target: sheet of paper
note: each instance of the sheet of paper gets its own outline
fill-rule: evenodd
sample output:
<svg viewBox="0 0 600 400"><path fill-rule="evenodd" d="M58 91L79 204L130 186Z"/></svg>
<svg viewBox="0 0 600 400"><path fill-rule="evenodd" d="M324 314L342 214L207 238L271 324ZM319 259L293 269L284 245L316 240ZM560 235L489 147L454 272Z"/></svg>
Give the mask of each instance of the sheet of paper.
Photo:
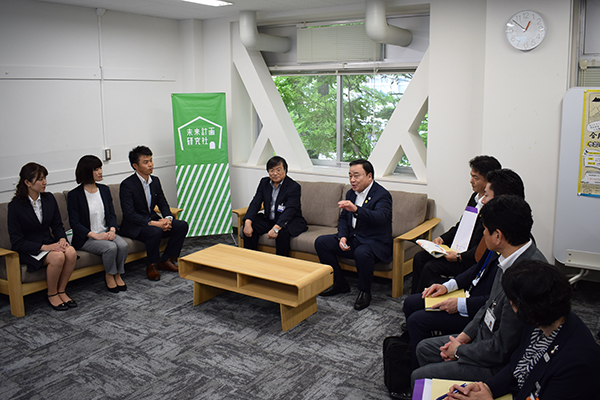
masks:
<svg viewBox="0 0 600 400"><path fill-rule="evenodd" d="M42 259L45 255L49 253L48 251L42 251L38 254L36 255L31 255L31 257L32 257L38 261Z"/></svg>
<svg viewBox="0 0 600 400"><path fill-rule="evenodd" d="M460 385L464 383L472 383L467 381L461 381L438 379L432 379L431 390L431 394L429 398L422 397L425 400L430 399L435 400L439 397L447 393L448 393L450 387L454 384ZM496 399L497 400L512 400L513 398L511 394L509 394Z"/></svg>
<svg viewBox="0 0 600 400"><path fill-rule="evenodd" d="M472 235L478 212L477 208L473 207L466 207L465 211L464 211L458 228L451 246L451 249L459 253L467 250Z"/></svg>
<svg viewBox="0 0 600 400"><path fill-rule="evenodd" d="M463 289L459 289L450 293L447 293L443 295L435 297L427 297L423 300L425 300L425 311L440 311L436 308L431 308L432 306L450 298L465 298L465 293Z"/></svg>

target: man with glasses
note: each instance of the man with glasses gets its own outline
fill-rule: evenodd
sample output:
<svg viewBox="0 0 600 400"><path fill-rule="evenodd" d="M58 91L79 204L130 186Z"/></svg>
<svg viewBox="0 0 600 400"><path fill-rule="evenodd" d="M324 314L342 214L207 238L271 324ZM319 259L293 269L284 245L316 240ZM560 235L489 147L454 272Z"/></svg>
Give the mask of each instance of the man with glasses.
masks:
<svg viewBox="0 0 600 400"><path fill-rule="evenodd" d="M342 211L339 218L337 235L324 235L317 238L315 242L315 247L321 263L329 265L334 269L334 284L319 295L328 296L350 292L350 287L345 278L338 261L338 257L354 259L358 273L359 280L358 285L359 293L354 305L355 310L361 310L369 306L371 299L371 286L375 263L380 262L390 263L392 259L392 198L389 192L374 180L374 170L372 164L368 161L361 159L350 162L349 178L352 189L347 192L346 199L339 202L338 206Z"/></svg>
<svg viewBox="0 0 600 400"><path fill-rule="evenodd" d="M299 184L287 176L288 165L284 158L275 155L267 163L266 168L269 176L261 179L255 195L248 208L244 221L242 233L245 248L256 250L260 236L266 233L270 239L276 239L276 255L288 256L290 251L290 239L307 230L307 225L301 210L301 188ZM264 205L264 214L259 212Z"/></svg>

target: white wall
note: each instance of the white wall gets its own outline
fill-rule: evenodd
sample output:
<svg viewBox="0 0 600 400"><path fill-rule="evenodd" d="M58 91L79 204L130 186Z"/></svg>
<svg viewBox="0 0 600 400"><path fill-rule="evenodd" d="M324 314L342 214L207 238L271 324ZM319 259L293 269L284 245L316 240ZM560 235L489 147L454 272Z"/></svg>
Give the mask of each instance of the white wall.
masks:
<svg viewBox="0 0 600 400"><path fill-rule="evenodd" d="M159 174L171 202L175 204L173 141L170 92L226 92L227 98L232 207L244 207L251 199L258 179L266 174L263 168L244 166L252 146L252 105L232 62L232 19L197 21L177 21L107 11L102 18L102 62L111 80L99 83L98 23L95 10L24 0L0 3L0 129L3 144L0 150L0 202L12 197L12 184L22 164L34 159L50 168L50 191L73 188L73 170L78 158L85 153L99 154L104 145L113 149L113 161L106 163L107 183L118 182L130 172L126 159L128 149L143 142L155 151ZM432 0L430 7L430 71L428 181L426 185L390 178L379 179L387 188L426 193L437 202L437 214L443 221L435 233L441 233L456 221L470 193L468 160L477 154L491 154L524 177L527 198L535 212L534 234L543 253L551 259L556 189L561 100L568 87L571 0ZM523 9L537 10L545 18L549 32L539 48L526 53L515 50L505 41L504 26L511 14ZM346 170L332 171L317 169L289 172L297 180L346 182ZM339 17L344 17L345 7L339 7Z"/></svg>
<svg viewBox="0 0 600 400"><path fill-rule="evenodd" d="M456 222L470 194L468 159L480 154L496 155L504 167L513 169L524 178L527 199L532 207L535 221L533 233L541 250L551 261L554 221L561 100L568 87L571 21L571 1L515 0L502 1L432 0L431 5L430 57L429 140L427 173L428 181L425 185L385 177L380 180L387 188L427 193L437 203L437 215L443 219L436 232L440 233ZM521 52L511 47L505 39L505 24L514 13L524 9L536 10L545 18L549 32L541 46L531 52ZM233 208L247 205L255 189L255 182L266 173L261 168L250 168L240 164L231 168ZM346 170L337 173L320 172L316 168L311 171L290 171L290 175L299 180L345 181ZM230 142L246 137L246 132L230 129ZM230 121L234 124L237 110L233 109Z"/></svg>
<svg viewBox="0 0 600 400"><path fill-rule="evenodd" d="M12 196L20 168L26 162L37 161L49 169L49 191L69 190L75 186L74 171L78 159L85 154L94 154L102 158L102 148L112 149L112 160L104 163L105 183L117 183L133 172L126 157L130 149L144 143L154 151L156 172L161 179L170 203L176 206L171 92L196 91L204 82L203 65L186 70L186 84L182 84L182 45L193 50L185 65L201 64L202 48L197 39L202 37L202 24L107 11L99 20L94 9L24 1L0 2L0 128L2 143L0 150L0 201L8 201ZM101 66L105 80L101 80Z"/></svg>

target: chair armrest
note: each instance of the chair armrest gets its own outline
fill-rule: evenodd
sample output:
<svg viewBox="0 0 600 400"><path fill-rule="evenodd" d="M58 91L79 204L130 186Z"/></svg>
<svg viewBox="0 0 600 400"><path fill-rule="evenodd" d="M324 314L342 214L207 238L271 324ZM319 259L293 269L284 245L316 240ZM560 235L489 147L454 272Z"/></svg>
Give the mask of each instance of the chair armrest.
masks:
<svg viewBox="0 0 600 400"><path fill-rule="evenodd" d="M13 255L18 255L18 253L14 252L14 251L2 248L0 248L0 257L8 256Z"/></svg>
<svg viewBox="0 0 600 400"><path fill-rule="evenodd" d="M170 211L173 216L175 219L179 219L179 213L184 209L174 207L170 207ZM160 213L158 206L155 206L154 210L156 213Z"/></svg>
<svg viewBox="0 0 600 400"><path fill-rule="evenodd" d="M399 240L414 240L424 234L429 232L430 236L433 229L442 219L436 217L425 221L416 227L409 231L395 238L394 241Z"/></svg>
<svg viewBox="0 0 600 400"><path fill-rule="evenodd" d="M170 207L170 210L175 219L179 219L179 215L182 210L183 212L183 209L181 208Z"/></svg>
<svg viewBox="0 0 600 400"><path fill-rule="evenodd" d="M238 216L238 219L243 219L246 213L247 213L248 207L242 207L244 208L235 209L231 211Z"/></svg>

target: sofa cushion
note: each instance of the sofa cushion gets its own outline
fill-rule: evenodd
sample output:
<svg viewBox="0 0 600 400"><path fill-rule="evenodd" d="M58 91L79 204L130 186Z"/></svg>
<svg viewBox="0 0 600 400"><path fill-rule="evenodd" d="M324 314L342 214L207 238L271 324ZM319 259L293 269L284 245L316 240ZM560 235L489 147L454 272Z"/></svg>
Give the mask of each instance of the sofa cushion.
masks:
<svg viewBox="0 0 600 400"><path fill-rule="evenodd" d="M290 242L290 248L294 251L299 251L312 254L317 254L314 245L316 239L321 235L336 234L337 232L337 227L330 227L315 225L309 225L308 230L296 237L293 237ZM258 244L273 247L275 247L275 239L269 239L266 234L260 237Z"/></svg>
<svg viewBox="0 0 600 400"><path fill-rule="evenodd" d="M339 211L337 204L341 199L342 194L341 192L343 184L331 182L300 182L302 194L301 195L302 213L308 225L316 225L333 227L337 227L339 215Z"/></svg>
<svg viewBox="0 0 600 400"><path fill-rule="evenodd" d="M65 231L71 229L68 217L67 200L66 195L62 192L55 192L53 194L56 200L61 217L62 223Z"/></svg>
<svg viewBox="0 0 600 400"><path fill-rule="evenodd" d="M416 227L425 220L427 209L427 195L425 194L413 193L401 191L390 191L393 202L392 229L392 235L396 237Z"/></svg>

